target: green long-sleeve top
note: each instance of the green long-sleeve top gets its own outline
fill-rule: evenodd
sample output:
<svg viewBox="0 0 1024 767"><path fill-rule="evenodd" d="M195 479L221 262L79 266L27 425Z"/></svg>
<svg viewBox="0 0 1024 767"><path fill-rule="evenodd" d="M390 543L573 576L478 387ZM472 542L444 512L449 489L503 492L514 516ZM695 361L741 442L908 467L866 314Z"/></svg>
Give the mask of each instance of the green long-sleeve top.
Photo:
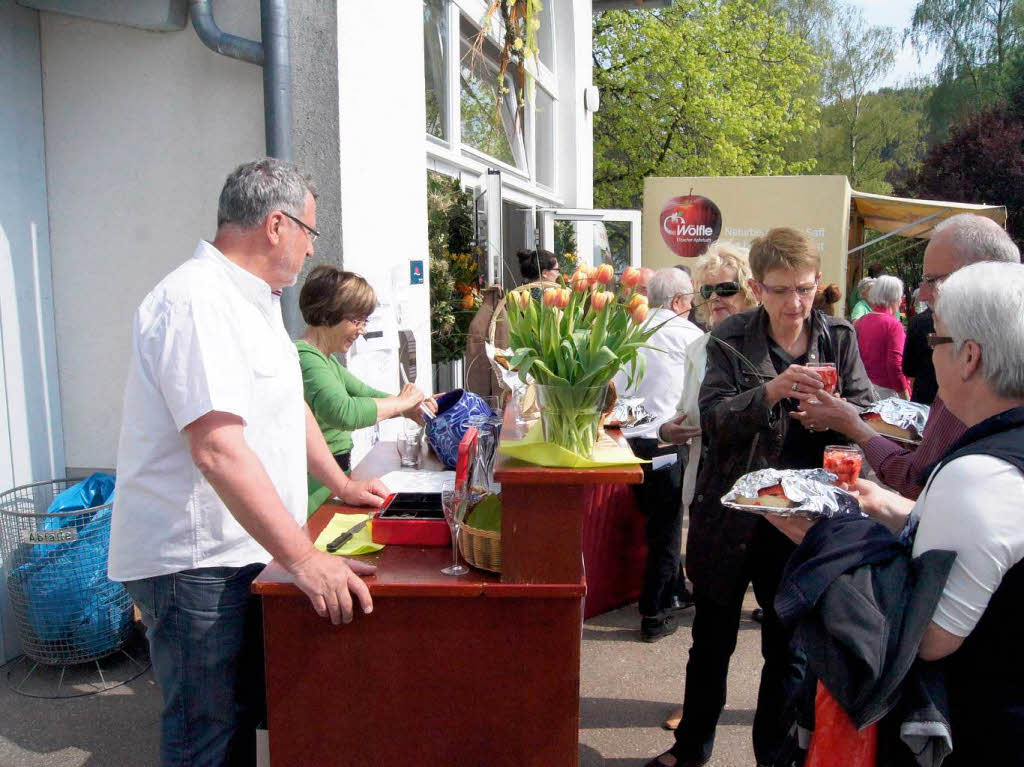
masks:
<svg viewBox="0 0 1024 767"><path fill-rule="evenodd" d="M336 358L327 356L316 347L302 340L296 341L303 381L304 397L312 412L332 453L336 455L350 452L352 447L351 431L371 426L377 422L378 412L375 398L385 398L391 395L366 385L346 369ZM310 514L330 496L329 491L310 476L308 481Z"/></svg>

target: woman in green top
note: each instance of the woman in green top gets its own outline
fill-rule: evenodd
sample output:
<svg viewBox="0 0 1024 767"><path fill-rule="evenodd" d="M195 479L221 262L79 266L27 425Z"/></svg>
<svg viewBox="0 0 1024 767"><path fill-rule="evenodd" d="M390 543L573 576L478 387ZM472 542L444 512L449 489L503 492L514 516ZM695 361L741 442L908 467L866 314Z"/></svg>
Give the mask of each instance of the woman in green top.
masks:
<svg viewBox="0 0 1024 767"><path fill-rule="evenodd" d="M333 355L347 352L356 339L365 332L367 318L377 304L373 288L359 275L328 265L320 265L311 271L299 294L299 308L308 327L302 339L296 341L304 385L304 396L335 458L346 474L350 471L351 432L402 414L420 421L419 406L425 399L424 393L412 384L406 385L397 397L370 387L351 374ZM308 514L312 514L331 495L328 489L309 476ZM433 399L426 399L425 407L437 411Z"/></svg>
<svg viewBox="0 0 1024 767"><path fill-rule="evenodd" d="M875 282L875 278L866 277L861 279L857 286L857 292L859 299L854 305L851 310L850 321L853 322L865 315L871 313L872 308L867 299L868 292Z"/></svg>

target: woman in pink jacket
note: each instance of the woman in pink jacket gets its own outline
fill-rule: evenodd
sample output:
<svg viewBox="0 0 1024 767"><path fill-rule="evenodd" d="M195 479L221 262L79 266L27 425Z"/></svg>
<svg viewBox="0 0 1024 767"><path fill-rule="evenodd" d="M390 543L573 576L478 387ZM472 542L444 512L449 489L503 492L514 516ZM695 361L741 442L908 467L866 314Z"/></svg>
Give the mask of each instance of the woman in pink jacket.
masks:
<svg viewBox="0 0 1024 767"><path fill-rule="evenodd" d="M904 327L896 316L903 291L903 282L894 276L885 275L876 279L868 294L868 301L872 308L871 312L863 316L854 323L857 335L859 351L869 378L874 386L879 399L895 396L909 398L910 384L902 372L902 364L905 335Z"/></svg>

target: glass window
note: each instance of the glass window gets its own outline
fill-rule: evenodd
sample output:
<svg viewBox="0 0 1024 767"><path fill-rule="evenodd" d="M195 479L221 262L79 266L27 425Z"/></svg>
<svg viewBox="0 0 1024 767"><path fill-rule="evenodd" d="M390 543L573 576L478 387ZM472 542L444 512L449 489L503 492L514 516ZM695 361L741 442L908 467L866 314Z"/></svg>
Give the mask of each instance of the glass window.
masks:
<svg viewBox="0 0 1024 767"><path fill-rule="evenodd" d="M538 84L535 88L535 120L534 124L537 178L537 182L549 188L555 188L554 146L557 102Z"/></svg>
<svg viewBox="0 0 1024 767"><path fill-rule="evenodd" d="M525 149L517 114L517 97L511 77L506 75L502 84L503 91L500 109L495 108L499 85L498 80L497 52L489 42L484 45L483 51L472 50L477 31L470 25L464 24L462 34L460 77L460 117L463 142L481 152L514 167L525 168Z"/></svg>
<svg viewBox="0 0 1024 767"><path fill-rule="evenodd" d="M447 0L424 0L423 6L425 67L426 123L426 133L447 141L447 75L446 44L448 37L447 8Z"/></svg>
<svg viewBox="0 0 1024 767"><path fill-rule="evenodd" d="M540 26L537 32L537 41L539 58L541 63L550 70L555 71L554 60L555 55L554 44L554 18L553 5L556 0L545 0L540 15Z"/></svg>

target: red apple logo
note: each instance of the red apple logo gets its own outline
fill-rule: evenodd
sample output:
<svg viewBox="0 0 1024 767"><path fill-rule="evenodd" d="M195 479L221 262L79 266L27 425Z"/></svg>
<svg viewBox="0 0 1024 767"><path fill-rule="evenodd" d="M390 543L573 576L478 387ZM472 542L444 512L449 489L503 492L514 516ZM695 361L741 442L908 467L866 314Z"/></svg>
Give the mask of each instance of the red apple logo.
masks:
<svg viewBox="0 0 1024 767"><path fill-rule="evenodd" d="M682 258L694 258L703 254L713 242L717 240L721 232L722 220L721 212L714 202L704 196L690 194L686 196L672 197L661 210L659 222L662 238L671 250Z"/></svg>

